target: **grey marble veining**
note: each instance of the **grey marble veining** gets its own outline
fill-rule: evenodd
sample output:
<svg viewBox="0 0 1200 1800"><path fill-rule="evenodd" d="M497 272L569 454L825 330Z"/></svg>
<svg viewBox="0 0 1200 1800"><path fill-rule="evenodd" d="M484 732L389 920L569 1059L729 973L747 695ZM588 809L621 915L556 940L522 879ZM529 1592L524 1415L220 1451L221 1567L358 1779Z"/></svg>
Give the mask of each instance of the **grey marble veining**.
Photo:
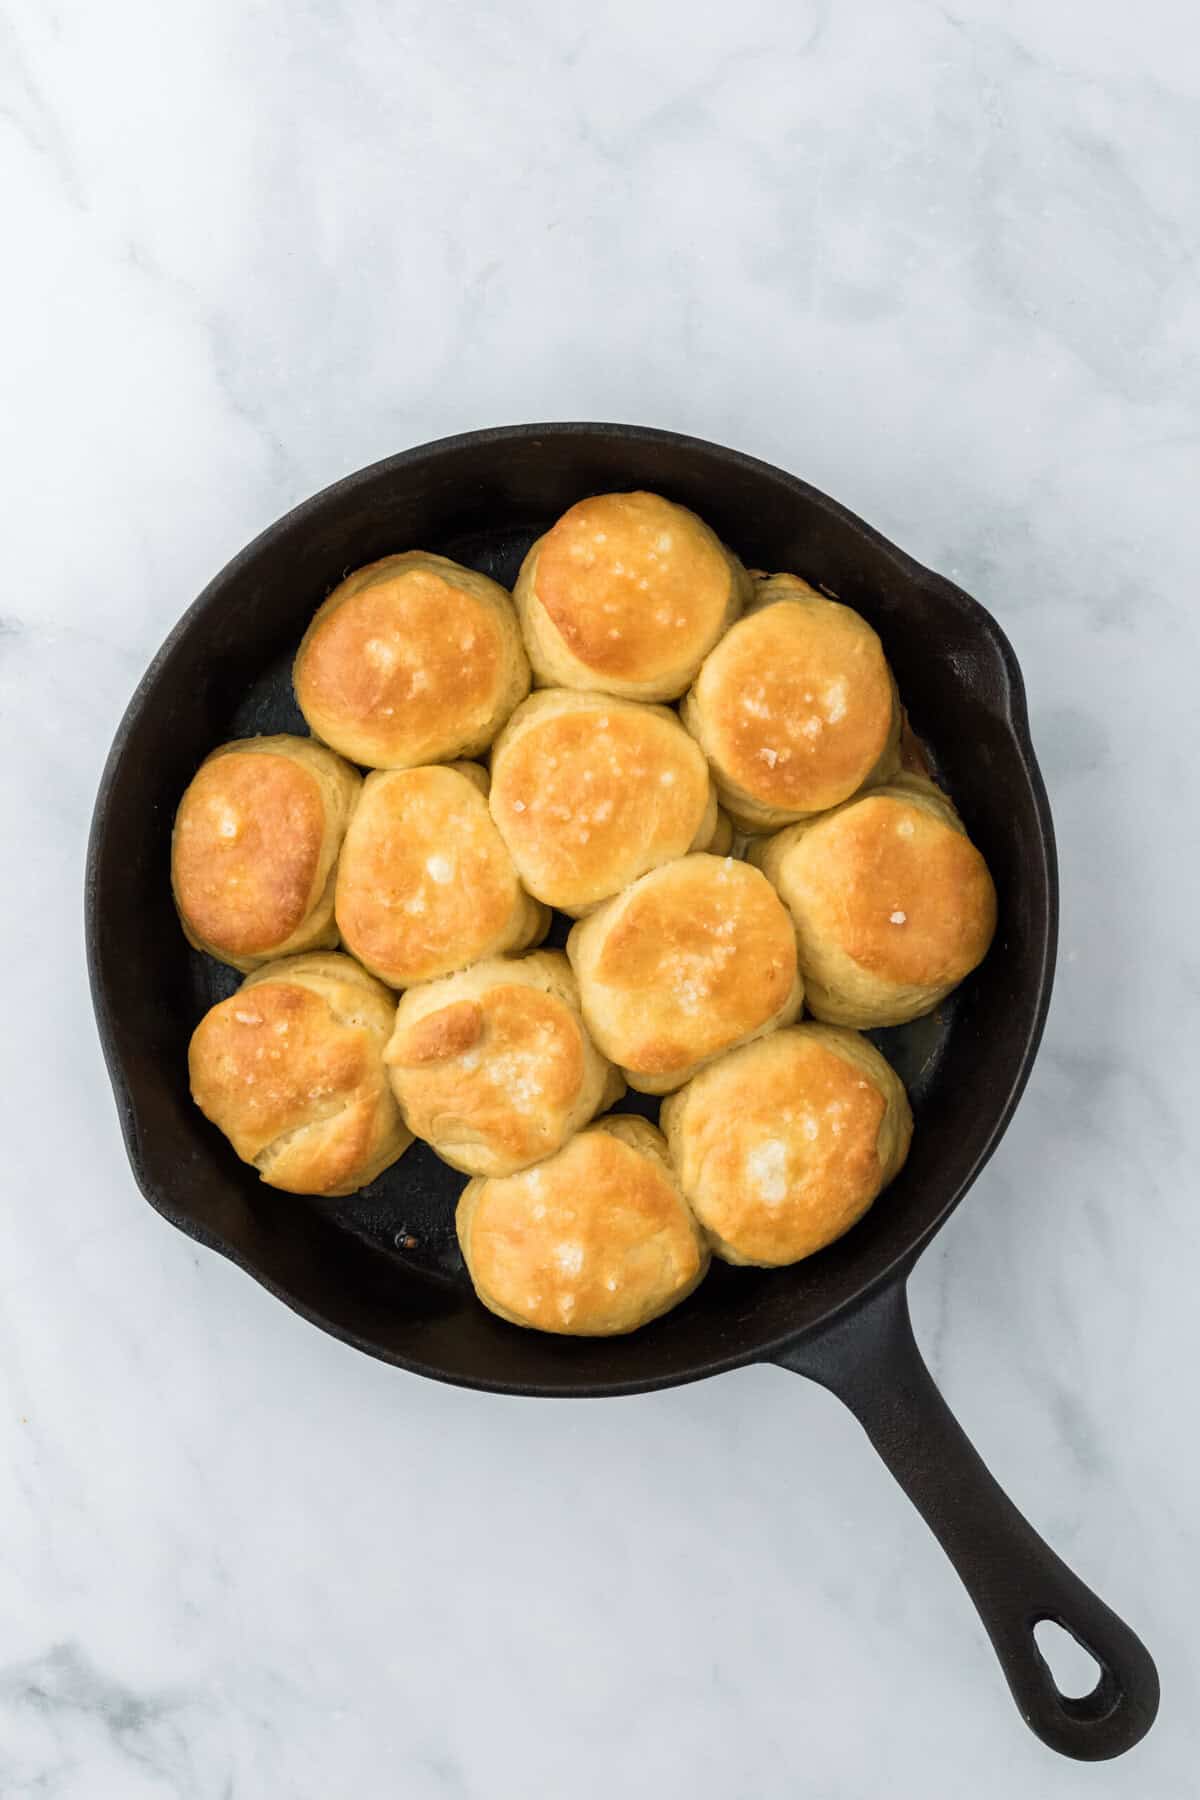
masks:
<svg viewBox="0 0 1200 1800"><path fill-rule="evenodd" d="M1195 803L1200 27L1183 4L746 0L735 7L622 0L595 6L340 3L0 0L0 173L6 228L0 721L6 1029L0 1037L7 1226L0 1269L0 1370L6 1463L0 1526L0 1794L65 1799L513 1800L691 1793L707 1800L1042 1794L1189 1800L1200 1755L1193 1599L1200 1580L1195 1015L1200 987ZM1063 879L1062 961L1043 1056L1005 1145L914 1278L916 1326L951 1403L1017 1502L1153 1646L1164 1678L1161 1722L1132 1759L1093 1769L1057 1763L1021 1728L970 1608L940 1553L832 1399L776 1369L641 1399L570 1407L445 1391L354 1357L159 1222L132 1189L94 1039L78 942L83 839L104 751L143 664L204 581L252 534L315 487L392 450L474 424L569 417L638 419L739 444L835 494L994 609L1021 656L1059 834Z"/></svg>

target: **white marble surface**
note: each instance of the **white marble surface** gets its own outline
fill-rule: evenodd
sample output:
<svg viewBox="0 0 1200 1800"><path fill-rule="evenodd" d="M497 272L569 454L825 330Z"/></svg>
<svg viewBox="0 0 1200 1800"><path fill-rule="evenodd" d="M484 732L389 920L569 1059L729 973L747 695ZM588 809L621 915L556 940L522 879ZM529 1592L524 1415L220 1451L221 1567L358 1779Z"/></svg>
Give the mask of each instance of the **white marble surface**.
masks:
<svg viewBox="0 0 1200 1800"><path fill-rule="evenodd" d="M692 1794L706 1800L1080 1794L1182 1800L1197 1791L1200 1454L1197 1449L1197 849L1194 795L1200 34L1191 5L959 0L956 5L615 0L590 7L334 0L0 0L0 171L6 203L0 678L5 1224L0 1271L0 1794L68 1799L572 1800ZM193 594L246 538L310 490L389 451L475 424L550 417L639 419L733 442L803 473L982 597L1021 655L1062 843L1063 959L1044 1052L1004 1150L918 1270L913 1310L938 1376L981 1449L1037 1524L1151 1643L1164 1676L1161 1723L1130 1760L1092 1769L1055 1761L1021 1727L964 1594L847 1415L813 1386L765 1368L647 1399L582 1406L493 1400L409 1379L328 1341L151 1214L127 1174L93 1031L80 955L80 866L92 795L109 738L143 664Z"/></svg>

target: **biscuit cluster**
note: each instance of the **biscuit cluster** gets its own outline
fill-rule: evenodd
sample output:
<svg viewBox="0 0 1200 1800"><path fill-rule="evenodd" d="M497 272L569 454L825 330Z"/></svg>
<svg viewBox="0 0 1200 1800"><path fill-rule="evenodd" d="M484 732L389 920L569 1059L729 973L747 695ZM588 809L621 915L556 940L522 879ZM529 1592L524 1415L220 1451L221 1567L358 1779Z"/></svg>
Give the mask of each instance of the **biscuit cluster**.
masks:
<svg viewBox="0 0 1200 1800"><path fill-rule="evenodd" d="M913 1124L902 1082L861 1031L927 1014L983 960L995 931L996 898L987 867L912 740L880 639L861 615L791 574L751 574L699 517L664 498L643 492L598 495L575 504L528 551L513 593L478 572L424 551L393 555L350 574L319 607L296 652L293 687L311 736L274 735L226 743L206 758L180 801L172 843L172 886L183 930L194 947L246 974L242 987L201 1019L188 1050L193 1099L266 1183L295 1193L348 1195L375 1178L419 1138L470 1179L457 1206L458 1239L479 1300L513 1324L573 1336L625 1333L672 1309L700 1283L713 1255L731 1263L781 1267L821 1250L858 1221L905 1162ZM628 1088L663 1098L660 1123L611 1110ZM541 948L556 911L572 920L564 951Z"/></svg>

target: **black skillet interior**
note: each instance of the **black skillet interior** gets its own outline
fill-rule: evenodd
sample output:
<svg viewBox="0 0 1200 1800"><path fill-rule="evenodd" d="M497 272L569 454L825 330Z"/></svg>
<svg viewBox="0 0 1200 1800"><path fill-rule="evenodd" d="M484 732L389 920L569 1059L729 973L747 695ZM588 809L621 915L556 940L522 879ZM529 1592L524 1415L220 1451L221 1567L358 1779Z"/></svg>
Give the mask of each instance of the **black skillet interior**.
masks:
<svg viewBox="0 0 1200 1800"><path fill-rule="evenodd" d="M772 1354L905 1265L961 1196L1007 1123L1041 1030L1054 949L1054 867L1045 798L1029 746L1020 677L1003 633L972 599L902 554L849 513L791 476L727 449L642 428L589 425L508 428L439 442L364 470L309 501L264 533L215 579L168 640L131 702L104 775L89 848L88 949L98 1018L134 1173L147 1199L183 1231L223 1252L314 1322L375 1355L436 1377L502 1391L570 1395L635 1391L693 1378ZM263 1187L189 1101L186 1040L204 1009L235 986L237 976L187 949L173 912L168 883L169 834L176 801L204 754L222 740L254 732L304 729L290 692L290 656L317 603L350 568L413 544L443 552L511 584L528 543L566 506L591 491L638 486L661 492L697 510L751 566L796 570L861 610L881 634L911 717L995 875L1000 899L1000 934L986 963L939 1015L878 1039L911 1088L917 1128L907 1169L861 1224L825 1253L786 1271L714 1270L686 1305L629 1339L561 1340L508 1327L474 1303L453 1239L453 1206L463 1180L419 1145L367 1190L348 1200L312 1203Z"/></svg>

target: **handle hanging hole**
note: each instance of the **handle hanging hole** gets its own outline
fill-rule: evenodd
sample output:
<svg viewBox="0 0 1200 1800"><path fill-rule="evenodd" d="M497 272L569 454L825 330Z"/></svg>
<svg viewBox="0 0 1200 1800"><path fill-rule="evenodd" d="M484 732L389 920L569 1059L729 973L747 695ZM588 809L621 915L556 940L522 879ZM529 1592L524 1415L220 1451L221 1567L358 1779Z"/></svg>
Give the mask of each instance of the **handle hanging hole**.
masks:
<svg viewBox="0 0 1200 1800"><path fill-rule="evenodd" d="M1052 1618L1038 1620L1033 1629L1037 1647L1049 1668L1059 1692L1064 1698L1079 1699L1092 1695L1100 1684L1103 1672L1096 1658L1065 1628Z"/></svg>

